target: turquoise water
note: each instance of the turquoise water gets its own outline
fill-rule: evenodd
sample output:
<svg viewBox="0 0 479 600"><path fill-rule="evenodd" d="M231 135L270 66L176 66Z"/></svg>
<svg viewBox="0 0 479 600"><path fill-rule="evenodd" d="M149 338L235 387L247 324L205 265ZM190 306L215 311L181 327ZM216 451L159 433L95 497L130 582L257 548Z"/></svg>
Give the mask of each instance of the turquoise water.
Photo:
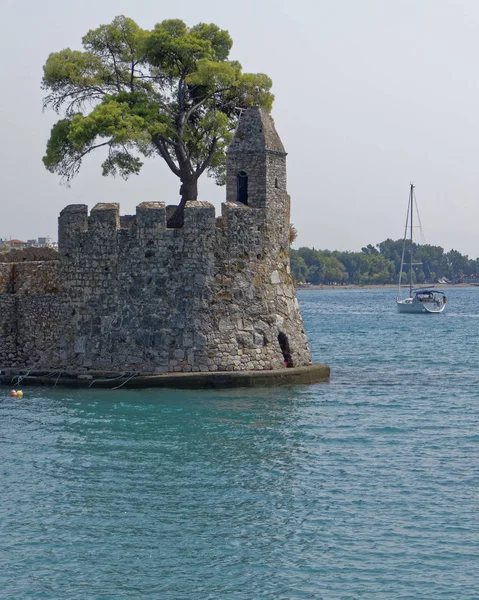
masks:
<svg viewBox="0 0 479 600"><path fill-rule="evenodd" d="M298 297L315 358L332 365L332 383L305 387L205 392L153 390L139 391L72 390L26 388L23 401L9 398L5 389L0 394L0 599L123 599L140 598L173 600L260 599L477 599L479 563L479 288L451 289L445 315L398 315L392 290L301 291Z"/></svg>

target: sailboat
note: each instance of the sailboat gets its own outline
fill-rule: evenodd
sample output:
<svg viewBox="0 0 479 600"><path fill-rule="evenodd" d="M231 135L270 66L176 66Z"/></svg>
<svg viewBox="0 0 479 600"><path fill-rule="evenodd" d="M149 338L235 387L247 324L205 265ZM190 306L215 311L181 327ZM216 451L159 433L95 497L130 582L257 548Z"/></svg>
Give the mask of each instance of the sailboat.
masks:
<svg viewBox="0 0 479 600"><path fill-rule="evenodd" d="M413 266L419 264L413 262L413 218L415 199L414 190L415 186L410 183L410 190L406 223L404 237L400 273L399 272L398 293L396 300L398 311L401 313L440 313L444 310L447 300L445 294L441 291L432 288L413 289ZM406 248L409 248L409 297L401 299L402 290L401 285L401 281L406 253Z"/></svg>

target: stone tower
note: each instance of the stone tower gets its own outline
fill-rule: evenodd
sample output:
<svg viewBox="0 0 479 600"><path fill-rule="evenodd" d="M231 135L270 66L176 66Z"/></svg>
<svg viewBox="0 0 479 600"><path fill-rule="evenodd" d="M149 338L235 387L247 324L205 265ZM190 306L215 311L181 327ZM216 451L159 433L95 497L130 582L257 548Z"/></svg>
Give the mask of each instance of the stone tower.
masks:
<svg viewBox="0 0 479 600"><path fill-rule="evenodd" d="M242 203L254 209L264 210L266 231L272 245L284 249L289 248L290 198L287 192L286 159L287 154L276 130L272 118L264 107L251 107L243 112L232 142L227 150L227 187L226 196L227 202Z"/></svg>
<svg viewBox="0 0 479 600"><path fill-rule="evenodd" d="M48 271L56 274L56 285L49 287L47 302L53 316L48 322L48 336L37 337L22 348L13 349L20 332L14 332L4 344L10 365L41 368L81 374L94 372L127 373L133 376L173 373L267 371L311 365L311 356L300 313L289 263L289 231L290 201L286 187L286 153L269 114L264 108L252 107L244 110L227 153L227 190L220 217L216 217L214 207L207 202L191 202L186 205L183 229L168 229L164 202L145 202L138 205L135 215L120 216L118 204L98 203L89 214L87 205L71 205L62 210L59 221L59 268ZM8 323L34 323L36 306L42 306L40 289L36 296L22 298L22 319L6 313ZM5 308L13 312L18 304L5 295ZM37 265L37 281L42 282L42 267ZM18 288L13 284L4 290Z"/></svg>

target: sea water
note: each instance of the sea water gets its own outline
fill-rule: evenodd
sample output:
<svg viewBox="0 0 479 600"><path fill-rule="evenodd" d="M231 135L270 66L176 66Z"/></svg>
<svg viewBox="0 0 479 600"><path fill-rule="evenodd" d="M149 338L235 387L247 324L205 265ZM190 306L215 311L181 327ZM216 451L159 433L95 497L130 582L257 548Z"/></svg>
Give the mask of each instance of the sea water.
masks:
<svg viewBox="0 0 479 600"><path fill-rule="evenodd" d="M0 599L160 599L164 600L343 599L478 599L479 562L479 287L450 290L444 315L398 315L393 290L300 291L299 299L314 358L332 365L330 384L252 390L204 391L144 390L80 390L26 388L23 400L8 397L8 389L0 390Z"/></svg>

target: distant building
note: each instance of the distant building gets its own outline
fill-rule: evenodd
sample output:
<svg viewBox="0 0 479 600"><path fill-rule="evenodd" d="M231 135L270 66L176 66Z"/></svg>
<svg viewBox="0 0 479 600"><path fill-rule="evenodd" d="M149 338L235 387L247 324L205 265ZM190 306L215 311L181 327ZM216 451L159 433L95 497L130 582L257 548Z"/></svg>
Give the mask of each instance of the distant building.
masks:
<svg viewBox="0 0 479 600"><path fill-rule="evenodd" d="M10 240L0 238L0 246L5 246L9 248L15 248L38 247L44 247L57 248L58 246L57 242L54 242L50 236L40 237L36 239L31 239L24 241L16 239Z"/></svg>
<svg viewBox="0 0 479 600"><path fill-rule="evenodd" d="M14 240L8 240L3 243L10 248L24 248L28 246L28 243L24 241L16 239L12 239Z"/></svg>

